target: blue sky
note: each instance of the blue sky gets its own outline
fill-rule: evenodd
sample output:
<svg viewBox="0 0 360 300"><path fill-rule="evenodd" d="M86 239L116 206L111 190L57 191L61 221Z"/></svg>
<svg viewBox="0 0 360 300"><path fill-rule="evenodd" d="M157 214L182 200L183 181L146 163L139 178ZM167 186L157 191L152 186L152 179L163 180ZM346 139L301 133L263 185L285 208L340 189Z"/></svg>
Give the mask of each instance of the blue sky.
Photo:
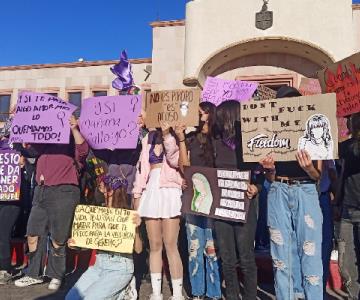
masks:
<svg viewBox="0 0 360 300"><path fill-rule="evenodd" d="M68 62L75 61L81 57L87 60L98 60L117 59L121 50L127 48L130 58L142 58L151 57L152 41L152 33L149 23L158 19L163 20L183 19L185 14L185 0L50 0L0 0L0 35L1 39L0 52L0 65L11 65Z"/></svg>
<svg viewBox="0 0 360 300"><path fill-rule="evenodd" d="M0 11L2 12L0 20L0 35L2 42L0 46L0 66L42 63L72 62L81 57L87 60L99 60L116 59L122 49L127 49L130 58L142 58L151 57L152 41L152 33L149 23L158 19L163 20L184 19L186 0L51 0L0 0ZM360 3L360 0L353 0L354 3Z"/></svg>

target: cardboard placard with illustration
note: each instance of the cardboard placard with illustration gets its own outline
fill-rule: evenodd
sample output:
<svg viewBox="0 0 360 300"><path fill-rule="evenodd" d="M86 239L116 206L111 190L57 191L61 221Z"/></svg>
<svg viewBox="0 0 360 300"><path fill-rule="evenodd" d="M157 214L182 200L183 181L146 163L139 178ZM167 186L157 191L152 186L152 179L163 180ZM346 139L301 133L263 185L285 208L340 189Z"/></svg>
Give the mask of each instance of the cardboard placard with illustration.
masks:
<svg viewBox="0 0 360 300"><path fill-rule="evenodd" d="M264 100L275 99L276 97L276 91L264 85L260 84L259 84L254 94L253 95L253 99L256 100Z"/></svg>
<svg viewBox="0 0 360 300"><path fill-rule="evenodd" d="M246 223L247 219L247 213L249 209L249 200L247 197L246 192L250 178L250 171L229 170L193 166L185 168L185 178L188 187L184 190L182 212L184 214L191 214L205 216L210 218L227 220L237 222L241 222Z"/></svg>
<svg viewBox="0 0 360 300"><path fill-rule="evenodd" d="M241 104L241 124L242 138L243 158L245 162L257 162L270 153L276 161L294 161L296 152L303 149L307 151L313 160L325 160L338 158L338 131L336 115L336 94L322 94L318 95L277 99L261 102L253 100L247 103Z"/></svg>
<svg viewBox="0 0 360 300"><path fill-rule="evenodd" d="M318 79L302 77L299 88L299 92L304 96L321 94L322 92L319 80Z"/></svg>
<svg viewBox="0 0 360 300"><path fill-rule="evenodd" d="M318 72L318 76L322 89L323 93L336 93L337 101L337 117L344 117L360 111L360 52L345 59L327 66Z"/></svg>
<svg viewBox="0 0 360 300"><path fill-rule="evenodd" d="M154 91L146 93L145 107L146 113L145 123L148 128L155 128L160 127L160 122L167 122L170 126L174 126L178 124L183 124L189 127L198 126L199 118L199 107L201 90L197 89L183 89L179 90L174 90Z"/></svg>

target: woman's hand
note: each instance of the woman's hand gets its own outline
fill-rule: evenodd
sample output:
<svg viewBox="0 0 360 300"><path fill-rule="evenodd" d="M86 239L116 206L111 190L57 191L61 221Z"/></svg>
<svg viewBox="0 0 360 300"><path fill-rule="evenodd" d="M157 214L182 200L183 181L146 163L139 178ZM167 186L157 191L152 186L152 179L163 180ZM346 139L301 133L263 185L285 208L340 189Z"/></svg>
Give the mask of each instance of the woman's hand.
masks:
<svg viewBox="0 0 360 300"><path fill-rule="evenodd" d="M299 150L295 155L298 162L301 168L314 180L319 180L321 175L321 174L315 167L308 152L305 150Z"/></svg>
<svg viewBox="0 0 360 300"><path fill-rule="evenodd" d="M170 126L171 127L168 122L162 121L160 121L161 130L162 130L163 137L169 134L170 130Z"/></svg>
<svg viewBox="0 0 360 300"><path fill-rule="evenodd" d="M134 212L132 222L133 220L133 224L137 225L135 226L137 227L141 225L141 218L139 214L137 213L139 212Z"/></svg>
<svg viewBox="0 0 360 300"><path fill-rule="evenodd" d="M188 186L187 183L185 179L183 179L182 182L182 187L181 185L182 189L183 190L187 189Z"/></svg>
<svg viewBox="0 0 360 300"><path fill-rule="evenodd" d="M179 124L175 126L175 133L177 136L179 140L180 141L184 141L185 139L185 135L186 125L182 124Z"/></svg>
<svg viewBox="0 0 360 300"><path fill-rule="evenodd" d="M251 200L252 199L258 194L258 189L256 185L249 184L246 192L247 197Z"/></svg>
<svg viewBox="0 0 360 300"><path fill-rule="evenodd" d="M68 247L71 248L76 247L76 243L74 239L73 238L69 238L67 242Z"/></svg>
<svg viewBox="0 0 360 300"><path fill-rule="evenodd" d="M271 155L267 155L267 156L259 161L260 165L265 169L275 169L275 162L272 156Z"/></svg>
<svg viewBox="0 0 360 300"><path fill-rule="evenodd" d="M74 130L78 129L78 122L75 116L73 115L71 116L69 121L71 130Z"/></svg>
<svg viewBox="0 0 360 300"><path fill-rule="evenodd" d="M145 125L144 116L142 112L138 117L137 122L137 123L140 128L145 127Z"/></svg>

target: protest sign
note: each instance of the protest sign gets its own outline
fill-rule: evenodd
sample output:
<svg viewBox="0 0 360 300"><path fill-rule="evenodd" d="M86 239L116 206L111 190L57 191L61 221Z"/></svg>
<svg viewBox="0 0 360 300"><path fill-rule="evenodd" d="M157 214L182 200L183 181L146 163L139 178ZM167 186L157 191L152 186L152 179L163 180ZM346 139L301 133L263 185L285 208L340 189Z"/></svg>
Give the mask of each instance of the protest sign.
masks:
<svg viewBox="0 0 360 300"><path fill-rule="evenodd" d="M295 160L295 153L301 149L307 150L313 160L321 160L336 159L338 156L338 132L336 116L336 98L335 94L321 94L317 95L289 98L276 99L261 102L253 100L241 105L241 124L242 138L243 158L245 162L257 162L268 154L271 153L276 161L291 161Z"/></svg>
<svg viewBox="0 0 360 300"><path fill-rule="evenodd" d="M299 92L304 96L321 94L322 92L319 80L317 79L303 77L301 80L299 88Z"/></svg>
<svg viewBox="0 0 360 300"><path fill-rule="evenodd" d="M183 124L189 127L198 125L199 119L199 113L200 91L199 89L185 89L181 90L154 91L146 93L146 115L145 122L148 128L160 127L160 122L167 122L170 126L174 126L177 124Z"/></svg>
<svg viewBox="0 0 360 300"><path fill-rule="evenodd" d="M202 92L202 101L210 102L218 106L223 102L229 100L246 101L250 99L253 95L258 86L258 83L236 80L226 80L218 78L212 77L207 77L204 88Z"/></svg>
<svg viewBox="0 0 360 300"><path fill-rule="evenodd" d="M200 215L216 219L220 219L246 223L247 219L247 214L249 207L249 200L246 195L246 191L250 180L250 171L229 170L191 166L185 168L185 179L188 185L183 194L183 198L182 213Z"/></svg>
<svg viewBox="0 0 360 300"><path fill-rule="evenodd" d="M96 206L83 205L79 205L76 207L72 230L72 239L75 241L74 246L85 248L122 253L132 253L135 236L135 226L132 220L134 215L134 211L116 208L112 208Z"/></svg>
<svg viewBox="0 0 360 300"><path fill-rule="evenodd" d="M81 113L79 124L81 132L89 144L94 149L135 149L138 141L139 131L137 121L141 111L141 96L137 95L125 95L121 96L110 96L94 97L84 100Z"/></svg>
<svg viewBox="0 0 360 300"><path fill-rule="evenodd" d="M331 93L335 92L337 97L337 116L342 117L347 116L360 111L360 52L345 59L327 66L326 68L318 72L318 76L322 89L323 93Z"/></svg>
<svg viewBox="0 0 360 300"><path fill-rule="evenodd" d="M72 114L76 109L76 106L66 102L59 98L51 95L38 93L24 92L19 95L14 118L11 126L10 141L13 143L27 143L60 144L68 144L70 137L70 126L69 121Z"/></svg>
<svg viewBox="0 0 360 300"><path fill-rule="evenodd" d="M19 166L21 156L19 152L8 150L1 150L0 153L0 201L14 201L20 199L20 191L21 179L20 164Z"/></svg>
<svg viewBox="0 0 360 300"><path fill-rule="evenodd" d="M351 135L349 130L347 126L347 119L344 117L339 117L337 118L338 126L338 134L339 142L342 142L351 138Z"/></svg>
<svg viewBox="0 0 360 300"><path fill-rule="evenodd" d="M269 88L261 84L259 84L253 96L253 99L256 100L262 100L275 99L276 97L276 91Z"/></svg>

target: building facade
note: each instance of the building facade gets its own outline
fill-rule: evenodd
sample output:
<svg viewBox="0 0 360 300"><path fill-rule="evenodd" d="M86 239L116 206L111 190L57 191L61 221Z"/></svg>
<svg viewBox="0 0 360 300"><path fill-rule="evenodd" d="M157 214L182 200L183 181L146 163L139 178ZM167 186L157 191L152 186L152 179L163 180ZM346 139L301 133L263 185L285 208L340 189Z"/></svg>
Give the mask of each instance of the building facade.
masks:
<svg viewBox="0 0 360 300"><path fill-rule="evenodd" d="M256 27L256 16L263 8L263 0L194 0L187 3L185 20L167 21L159 21L151 23L153 30L153 49L151 58L132 60L135 82L144 90L164 90L198 86L202 88L207 76L218 76L225 79L238 79L256 81L275 88L284 84L298 87L302 77L315 77L317 71L329 63L337 61L360 51L360 4L352 4L352 0L304 0L268 1L267 9L273 13L272 26L264 30ZM117 91L110 86L114 76L109 69L117 61L96 61L86 62L0 67L0 116L6 115L15 104L19 91L35 91L55 94L80 106L81 100L96 95L116 95Z"/></svg>

